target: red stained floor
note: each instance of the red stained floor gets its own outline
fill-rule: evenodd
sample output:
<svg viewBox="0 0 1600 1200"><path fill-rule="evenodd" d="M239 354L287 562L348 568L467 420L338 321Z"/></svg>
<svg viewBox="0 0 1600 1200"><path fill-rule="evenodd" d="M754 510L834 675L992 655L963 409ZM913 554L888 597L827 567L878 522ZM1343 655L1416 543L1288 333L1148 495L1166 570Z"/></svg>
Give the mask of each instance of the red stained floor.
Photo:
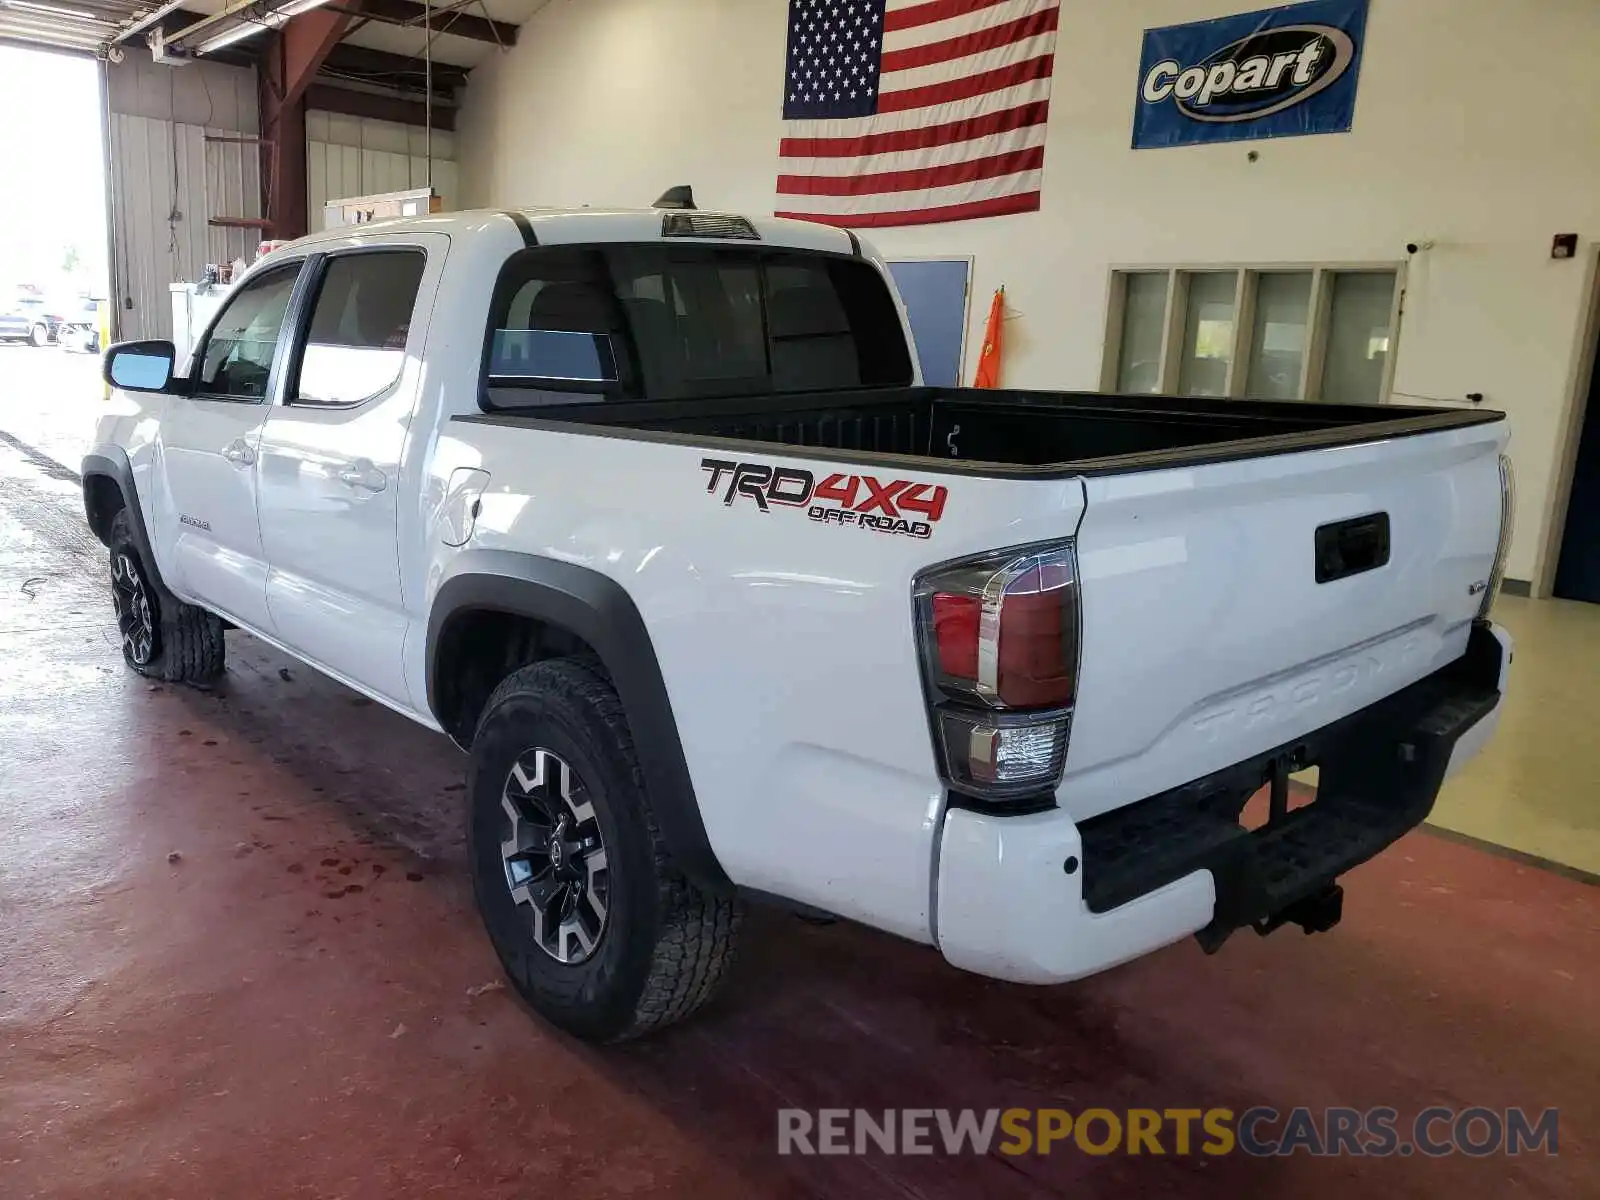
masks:
<svg viewBox="0 0 1600 1200"><path fill-rule="evenodd" d="M1421 833L1348 878L1345 923L1330 935L1239 936L1210 959L1189 942L1081 985L1031 990L956 973L932 951L850 926L814 927L775 913L757 918L732 986L700 1020L652 1041L601 1052L546 1028L504 989L464 883L460 826L462 758L443 740L235 634L227 684L212 694L152 685L126 674L107 632L95 548L73 540L70 485L32 478L0 489L0 1046L0 1197L233 1197L588 1196L1105 1197L1596 1196L1600 1105L1600 890ZM780 1158L776 1153L777 1108L1392 1106L1407 1114L1433 1104L1560 1107L1560 1156L1422 1159L1091 1158L1069 1148L1045 1158Z"/></svg>

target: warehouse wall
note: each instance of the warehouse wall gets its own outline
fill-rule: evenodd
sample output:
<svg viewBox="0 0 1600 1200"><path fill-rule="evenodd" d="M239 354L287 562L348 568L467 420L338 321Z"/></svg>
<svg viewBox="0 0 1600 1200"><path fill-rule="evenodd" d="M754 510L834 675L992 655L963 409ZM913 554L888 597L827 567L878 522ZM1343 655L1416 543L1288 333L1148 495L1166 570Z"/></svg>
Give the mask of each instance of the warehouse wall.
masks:
<svg viewBox="0 0 1600 1200"><path fill-rule="evenodd" d="M197 278L206 264L253 259L260 231L216 228L207 223L212 216L259 217L260 213L259 151L256 144L207 140L207 135L238 138L258 133L255 73L201 61L174 69L153 63L143 49L131 47L123 63L106 65L108 115L107 144L110 172L111 272L117 337L171 337L170 282Z"/></svg>
<svg viewBox="0 0 1600 1200"><path fill-rule="evenodd" d="M424 128L332 113L312 111L307 114L308 161L307 166L308 211L311 230L321 230L323 207L328 200L425 186L428 181L428 144ZM454 207L457 189L454 134L436 129L432 136L432 181L446 209Z"/></svg>
<svg viewBox="0 0 1600 1200"><path fill-rule="evenodd" d="M1509 573L1532 579L1550 525L1600 224L1600 79L1600 6L1586 0L1373 0L1352 134L1133 152L1129 147L1143 28L1249 10L1249 0L1133 0L1120 4L1063 3L1041 213L871 234L889 255L974 254L973 340L995 286L1008 285L1006 381L1017 386L1099 387L1110 264L1355 262L1403 260L1406 241L1436 240L1410 268L1393 388L1398 392L1453 398L1475 391L1512 414L1521 503ZM513 52L489 59L471 74L458 131L464 203L647 204L669 184L692 183L703 205L772 212L785 40L785 0L557 0L533 19ZM1551 261L1550 236L1568 230L1583 235L1578 261Z"/></svg>

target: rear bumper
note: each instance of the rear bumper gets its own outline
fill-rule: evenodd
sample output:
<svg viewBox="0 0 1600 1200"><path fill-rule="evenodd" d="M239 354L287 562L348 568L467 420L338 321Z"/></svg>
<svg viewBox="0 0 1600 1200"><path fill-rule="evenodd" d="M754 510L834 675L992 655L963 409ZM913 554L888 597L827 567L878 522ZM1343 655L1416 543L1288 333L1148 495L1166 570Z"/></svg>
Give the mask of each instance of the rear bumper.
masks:
<svg viewBox="0 0 1600 1200"><path fill-rule="evenodd" d="M1511 650L1510 636L1499 626L1475 625L1463 658L1376 704L1249 761L1078 824L1059 810L1009 818L953 808L946 816L938 873L936 924L938 945L952 964L986 975L1022 982L1058 983L1109 968L1194 933L1211 950L1237 929L1250 925L1264 931L1331 898L1337 919L1337 876L1372 857L1426 818L1442 783L1485 744L1496 726ZM1274 815L1266 826L1247 832L1237 821L1244 802L1275 776L1312 763L1320 768L1316 802Z"/></svg>

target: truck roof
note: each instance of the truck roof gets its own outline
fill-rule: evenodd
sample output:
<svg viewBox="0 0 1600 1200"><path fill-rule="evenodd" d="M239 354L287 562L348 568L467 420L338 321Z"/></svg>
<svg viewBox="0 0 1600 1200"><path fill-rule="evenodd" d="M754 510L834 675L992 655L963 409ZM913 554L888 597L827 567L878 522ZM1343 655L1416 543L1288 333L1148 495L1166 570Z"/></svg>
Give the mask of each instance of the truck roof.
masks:
<svg viewBox="0 0 1600 1200"><path fill-rule="evenodd" d="M854 254L863 253L860 239L847 231L817 223L770 216L750 216L697 209L526 207L441 212L424 216L396 218L322 231L291 242L285 249L331 243L360 243L396 233L437 232L456 237L472 237L491 230L499 232L523 223L530 228L537 245L606 242L687 241L737 243L752 240L747 233L729 232L746 222L761 244L795 249ZM692 232L664 234L666 218L681 217Z"/></svg>

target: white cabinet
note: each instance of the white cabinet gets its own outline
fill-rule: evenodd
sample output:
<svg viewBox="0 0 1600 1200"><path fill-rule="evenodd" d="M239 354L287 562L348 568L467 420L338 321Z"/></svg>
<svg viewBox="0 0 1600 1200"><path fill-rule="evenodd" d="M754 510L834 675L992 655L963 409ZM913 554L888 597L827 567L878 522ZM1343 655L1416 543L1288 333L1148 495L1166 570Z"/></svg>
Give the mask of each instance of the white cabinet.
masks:
<svg viewBox="0 0 1600 1200"><path fill-rule="evenodd" d="M184 365L189 353L231 291L227 286L190 283L171 283L169 287L172 309L173 340L180 374L186 369Z"/></svg>

